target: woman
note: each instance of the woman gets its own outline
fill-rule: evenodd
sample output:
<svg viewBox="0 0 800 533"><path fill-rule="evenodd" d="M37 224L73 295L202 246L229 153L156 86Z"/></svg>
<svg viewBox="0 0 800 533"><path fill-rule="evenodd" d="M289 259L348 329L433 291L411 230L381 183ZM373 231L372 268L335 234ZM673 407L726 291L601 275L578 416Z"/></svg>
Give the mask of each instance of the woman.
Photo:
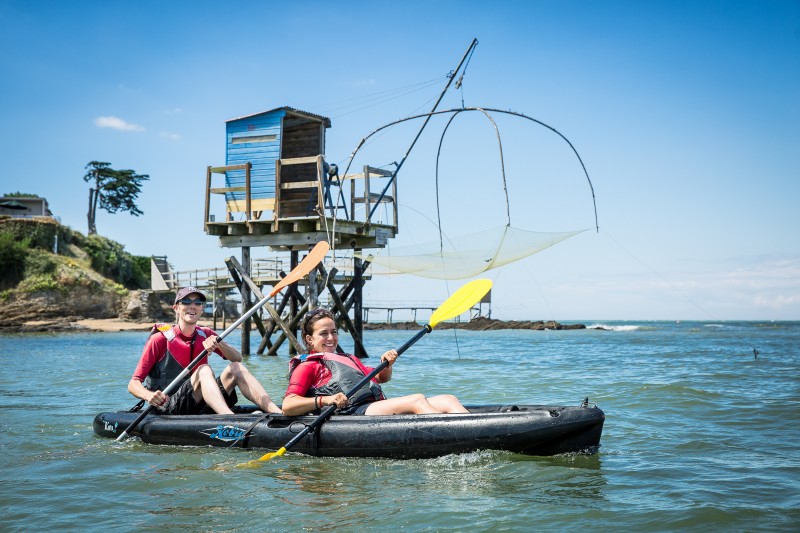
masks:
<svg viewBox="0 0 800 533"><path fill-rule="evenodd" d="M359 359L352 355L335 353L338 345L338 332L332 315L327 309L319 308L307 313L302 328L303 339L310 354L294 357L290 363L290 381L282 406L284 415L293 416L316 412L329 405L336 405L340 414L376 415L445 413L469 413L454 395L440 395L428 398L421 394L416 394L390 399L384 397L379 384L388 382L392 375L392 367L398 356L397 350L389 350L381 356L381 360L390 364L348 400L346 394L358 381L371 372L372 368L364 366Z"/></svg>

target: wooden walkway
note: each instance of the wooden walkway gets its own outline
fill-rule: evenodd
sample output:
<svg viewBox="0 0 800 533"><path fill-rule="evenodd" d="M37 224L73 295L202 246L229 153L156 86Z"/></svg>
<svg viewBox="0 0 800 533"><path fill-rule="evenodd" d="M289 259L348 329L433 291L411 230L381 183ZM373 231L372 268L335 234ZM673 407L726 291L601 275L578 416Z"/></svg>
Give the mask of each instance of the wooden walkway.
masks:
<svg viewBox="0 0 800 533"><path fill-rule="evenodd" d="M222 289L229 290L237 287L227 267L215 267L183 271L172 272L162 275L168 291L174 291L177 287L192 286L205 291L210 291ZM285 271L284 261L279 259L256 259L251 262L251 278L260 285L273 285L281 279L280 273Z"/></svg>

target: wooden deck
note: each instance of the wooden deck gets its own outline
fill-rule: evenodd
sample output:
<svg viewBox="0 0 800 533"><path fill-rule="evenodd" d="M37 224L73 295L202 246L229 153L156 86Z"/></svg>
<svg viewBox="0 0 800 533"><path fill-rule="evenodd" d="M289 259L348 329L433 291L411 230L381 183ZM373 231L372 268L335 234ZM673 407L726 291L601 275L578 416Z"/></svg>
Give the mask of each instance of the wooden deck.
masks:
<svg viewBox="0 0 800 533"><path fill-rule="evenodd" d="M395 237L397 233L396 225L366 224L362 222L338 219L334 221L333 217L311 216L272 220L253 220L210 222L205 223L206 234L219 237L220 245L227 248L268 246L277 251L304 250L320 241L327 241L334 246L340 248L370 249L383 248L388 240ZM333 233L335 223L335 237Z"/></svg>

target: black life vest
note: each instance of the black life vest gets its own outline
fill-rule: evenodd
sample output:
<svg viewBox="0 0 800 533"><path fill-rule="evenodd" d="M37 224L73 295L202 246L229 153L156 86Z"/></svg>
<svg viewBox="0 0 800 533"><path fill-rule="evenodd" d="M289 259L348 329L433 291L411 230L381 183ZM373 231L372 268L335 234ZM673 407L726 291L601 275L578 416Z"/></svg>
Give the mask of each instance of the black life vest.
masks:
<svg viewBox="0 0 800 533"><path fill-rule="evenodd" d="M324 365L331 373L331 377L327 383L318 387L310 387L305 396L309 397L333 395L340 392L345 394L366 376L354 361L354 356L349 354L316 353L296 356L290 360L290 370L289 375L302 363L308 361L317 361ZM385 399L380 385L371 380L350 397L350 405L354 406Z"/></svg>
<svg viewBox="0 0 800 533"><path fill-rule="evenodd" d="M169 348L170 344L177 336L171 325L167 324L155 324L151 330L150 336L160 333L167 339L167 346L166 355L155 364L148 374L143 383L147 389L152 391L163 390L183 372L184 368L174 357L171 353ZM190 341L190 359L194 357L194 347L195 341L198 335L204 338L208 336L198 328ZM186 376L181 383L190 377Z"/></svg>

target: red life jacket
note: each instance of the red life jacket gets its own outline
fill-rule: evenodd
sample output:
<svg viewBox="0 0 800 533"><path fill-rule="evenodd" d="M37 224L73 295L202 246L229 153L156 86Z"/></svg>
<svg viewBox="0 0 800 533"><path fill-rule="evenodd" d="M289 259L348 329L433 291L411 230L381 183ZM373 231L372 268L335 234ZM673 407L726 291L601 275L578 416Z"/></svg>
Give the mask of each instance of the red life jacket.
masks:
<svg viewBox="0 0 800 533"><path fill-rule="evenodd" d="M161 333L167 340L167 346L166 355L155 364L148 374L143 383L146 388L152 391L163 390L185 369L174 357L171 353L169 347L171 342L176 338L176 334L171 325L167 324L155 324L151 330L150 336ZM194 348L195 340L198 336L206 339L207 335L203 331L197 328L193 337L190 342L190 356L194 357Z"/></svg>
<svg viewBox="0 0 800 533"><path fill-rule="evenodd" d="M301 363L316 361L325 366L330 371L331 376L327 383L311 388L306 392L306 397L334 395L340 392L346 394L366 375L354 361L355 356L348 354L316 353L296 356L290 360L290 369L289 376ZM354 406L385 399L380 385L371 379L367 384L363 386L350 397L350 405Z"/></svg>

